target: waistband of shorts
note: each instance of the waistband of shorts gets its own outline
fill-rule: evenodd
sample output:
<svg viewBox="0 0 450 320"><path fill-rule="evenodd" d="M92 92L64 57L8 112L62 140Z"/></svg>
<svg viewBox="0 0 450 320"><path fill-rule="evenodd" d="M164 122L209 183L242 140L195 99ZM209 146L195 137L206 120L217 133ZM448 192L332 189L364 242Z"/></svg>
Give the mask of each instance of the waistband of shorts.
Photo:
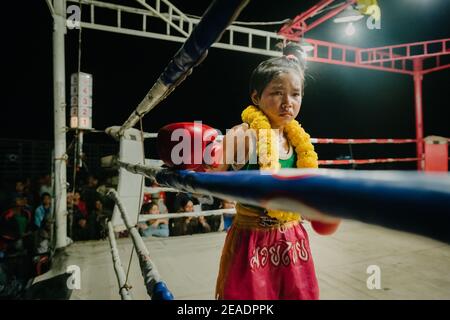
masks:
<svg viewBox="0 0 450 320"><path fill-rule="evenodd" d="M244 205L240 203L236 203L236 215L234 219L234 225L240 228L261 229L265 229L288 228L297 225L301 223L301 219L290 221L281 221L275 218L268 216L266 209L257 207Z"/></svg>

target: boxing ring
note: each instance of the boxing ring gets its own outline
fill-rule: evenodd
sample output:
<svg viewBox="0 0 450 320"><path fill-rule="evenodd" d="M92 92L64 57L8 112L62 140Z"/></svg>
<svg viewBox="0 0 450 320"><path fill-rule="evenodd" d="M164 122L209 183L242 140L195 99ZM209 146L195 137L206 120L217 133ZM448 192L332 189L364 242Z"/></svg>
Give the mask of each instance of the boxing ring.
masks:
<svg viewBox="0 0 450 320"><path fill-rule="evenodd" d="M444 270L450 265L447 245L450 241L450 177L448 173L428 174L423 172L371 171L356 171L329 169L285 169L273 174L262 174L258 171L215 173L207 173L168 169L146 161L143 147L144 131L131 128L179 85L206 56L208 50L219 38L249 1L227 1L217 0L209 8L199 23L138 106L121 127L109 127L105 132L120 142L118 191L112 190L108 194L116 203L113 218L109 225L110 250L121 297L129 300L132 294L119 255L119 246L129 252L136 251L146 293L153 299L168 300L185 296L170 290L177 285L166 280L174 270L158 270L151 253L170 243L197 242L194 236L175 239L152 239L144 241L136 230L144 187L144 176L154 178L160 186L173 188L182 192L199 193L221 198L229 198L248 204L263 206L270 209L300 212L306 219L324 221L342 218L351 222L328 243L331 247L327 249L326 238L312 236L312 252L318 251L318 275L326 287L338 288L337 284L332 282L333 269L341 271L351 279L351 269L378 258L388 265L397 263L394 257L401 253L414 263L413 253L421 252L426 256L440 259ZM416 139L313 139L313 143L355 144L362 143L422 143L422 136ZM421 154L414 158L343 160L321 160L320 165L364 164L409 161L422 162ZM198 241L209 248L207 257L214 258L217 267L224 233L198 236ZM133 246L125 245L125 239L116 241L114 231L125 227L131 235ZM376 230L380 227L392 229L381 246L385 254L380 256ZM349 241L346 246L357 252L353 258L336 248L342 241ZM362 298L396 298L385 293L365 293ZM448 287L438 288L437 281L429 285L440 295L449 298L445 293ZM388 282L397 283L394 267L387 267L392 273ZM420 268L433 268L425 257L420 264ZM357 231L353 239L344 235L346 230ZM378 69L375 65L379 61L368 61L369 68ZM343 287L338 297L345 297L345 284L341 283ZM441 279L450 282L444 271ZM351 241L364 241L367 247ZM182 247L196 250L196 245ZM207 212L202 214L221 214L221 212ZM75 243L68 251L78 249ZM92 248L96 253L104 249ZM173 256L181 253L174 249ZM380 59L376 51L373 56ZM324 251L315 249L316 245ZM445 257L438 258L442 252ZM200 262L206 257L199 257ZM358 287L355 292L363 290ZM207 298L202 295L197 298Z"/></svg>
<svg viewBox="0 0 450 320"><path fill-rule="evenodd" d="M345 220L334 235L324 237L316 234L308 223L304 225L309 234L322 299L364 300L371 299L398 299L402 300L419 299L450 299L449 290L450 276L448 269L450 262L450 251L447 245L421 236L400 232L349 220ZM184 236L163 238L152 237L143 239L162 278L177 300L210 300L214 298L214 291L221 251L226 236L225 232L219 232ZM75 243L65 249L64 265L78 265L81 270L81 289L72 291L71 300L117 300L121 299L110 251L108 241L84 241ZM138 261L134 258L131 265L129 275L130 292L134 300L149 300L147 290L144 283ZM366 272L369 265L378 265L381 270L381 290L368 290L366 286L367 278L371 275ZM117 248L126 272L127 263L133 249L133 245L129 238L117 239ZM53 274L66 271L63 267L59 270L52 270Z"/></svg>

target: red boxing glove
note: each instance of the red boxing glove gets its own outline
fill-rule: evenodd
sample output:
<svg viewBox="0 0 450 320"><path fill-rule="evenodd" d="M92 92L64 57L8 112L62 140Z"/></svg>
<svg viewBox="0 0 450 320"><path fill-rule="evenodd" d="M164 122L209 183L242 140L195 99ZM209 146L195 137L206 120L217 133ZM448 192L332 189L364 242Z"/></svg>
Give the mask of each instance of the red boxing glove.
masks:
<svg viewBox="0 0 450 320"><path fill-rule="evenodd" d="M204 171L203 166L205 162L205 150L217 137L218 133L214 128L204 125L199 122L183 122L166 125L158 131L157 144L158 153L162 161L168 166L180 170L185 170Z"/></svg>
<svg viewBox="0 0 450 320"><path fill-rule="evenodd" d="M338 222L332 223L325 223L317 221L311 221L311 225L314 231L319 234L322 235L330 235L334 233L338 228L341 222L340 219Z"/></svg>

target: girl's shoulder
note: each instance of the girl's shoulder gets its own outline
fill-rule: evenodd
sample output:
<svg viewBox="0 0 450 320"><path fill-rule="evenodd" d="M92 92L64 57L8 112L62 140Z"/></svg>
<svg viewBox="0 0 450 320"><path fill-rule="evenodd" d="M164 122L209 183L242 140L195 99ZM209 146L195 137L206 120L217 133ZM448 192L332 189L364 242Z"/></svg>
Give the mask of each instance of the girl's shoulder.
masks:
<svg viewBox="0 0 450 320"><path fill-rule="evenodd" d="M237 136L237 137L241 136L252 135L250 136L256 135L254 132L247 123L243 123L236 125L229 130L228 130L226 135L229 136Z"/></svg>
<svg viewBox="0 0 450 320"><path fill-rule="evenodd" d="M245 123L241 123L234 126L229 130L231 131L247 131L249 129L249 125L248 124L244 122Z"/></svg>

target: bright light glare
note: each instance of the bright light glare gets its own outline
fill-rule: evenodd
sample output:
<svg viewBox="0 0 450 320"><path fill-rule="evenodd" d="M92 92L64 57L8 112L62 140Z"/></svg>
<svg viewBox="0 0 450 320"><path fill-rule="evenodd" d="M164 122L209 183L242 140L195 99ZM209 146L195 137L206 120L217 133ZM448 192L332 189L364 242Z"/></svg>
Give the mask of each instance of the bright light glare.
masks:
<svg viewBox="0 0 450 320"><path fill-rule="evenodd" d="M352 24L354 23L349 23L346 28L345 30L345 34L348 36L353 36L355 34L356 30L354 25Z"/></svg>

